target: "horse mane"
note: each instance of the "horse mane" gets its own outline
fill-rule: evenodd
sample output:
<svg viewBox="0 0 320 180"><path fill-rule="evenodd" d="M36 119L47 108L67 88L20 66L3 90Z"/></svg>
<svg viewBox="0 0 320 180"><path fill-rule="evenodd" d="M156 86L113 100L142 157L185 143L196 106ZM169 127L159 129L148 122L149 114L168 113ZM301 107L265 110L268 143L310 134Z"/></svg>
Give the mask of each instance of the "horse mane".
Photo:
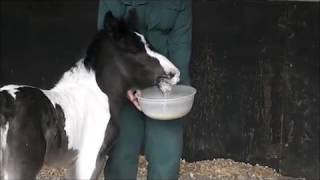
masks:
<svg viewBox="0 0 320 180"><path fill-rule="evenodd" d="M94 72L91 68L87 68L84 63L84 59L80 59L76 64L63 74L59 81L56 84L52 89L56 89L55 90L67 87L74 86L78 86L81 84L90 83L94 83L95 81L95 76Z"/></svg>

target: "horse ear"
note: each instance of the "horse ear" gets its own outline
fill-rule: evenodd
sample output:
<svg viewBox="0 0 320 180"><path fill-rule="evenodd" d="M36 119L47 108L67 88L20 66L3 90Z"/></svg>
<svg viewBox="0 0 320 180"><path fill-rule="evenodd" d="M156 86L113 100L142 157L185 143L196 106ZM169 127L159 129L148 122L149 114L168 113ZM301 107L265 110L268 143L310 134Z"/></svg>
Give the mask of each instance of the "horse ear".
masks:
<svg viewBox="0 0 320 180"><path fill-rule="evenodd" d="M135 8L133 8L129 10L128 15L126 19L126 21L128 25L129 28L136 31L138 30L138 16Z"/></svg>
<svg viewBox="0 0 320 180"><path fill-rule="evenodd" d="M111 11L108 11L105 15L103 25L104 29L109 32L118 32L119 27L119 23L118 21L113 15Z"/></svg>

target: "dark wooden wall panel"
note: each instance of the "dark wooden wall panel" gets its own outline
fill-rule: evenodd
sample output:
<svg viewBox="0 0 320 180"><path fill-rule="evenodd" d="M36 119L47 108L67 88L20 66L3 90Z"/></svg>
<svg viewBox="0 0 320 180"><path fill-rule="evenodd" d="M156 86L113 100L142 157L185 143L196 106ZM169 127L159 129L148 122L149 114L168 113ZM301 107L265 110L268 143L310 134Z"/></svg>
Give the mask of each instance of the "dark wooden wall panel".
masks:
<svg viewBox="0 0 320 180"><path fill-rule="evenodd" d="M55 82L60 78L61 74L84 55L87 46L96 31L97 1L83 0L75 1L77 0L46 0L42 1L32 0L1 0L1 48L0 75L1 79L0 84L4 82L8 83L22 83L47 88L52 87Z"/></svg>
<svg viewBox="0 0 320 180"><path fill-rule="evenodd" d="M223 157L243 161L268 165L287 175L300 177L319 178L319 85L320 81L319 74L320 54L319 47L319 3L247 1L194 1L193 51L191 68L193 85L198 89L193 110L185 119L185 140L184 157L190 161Z"/></svg>

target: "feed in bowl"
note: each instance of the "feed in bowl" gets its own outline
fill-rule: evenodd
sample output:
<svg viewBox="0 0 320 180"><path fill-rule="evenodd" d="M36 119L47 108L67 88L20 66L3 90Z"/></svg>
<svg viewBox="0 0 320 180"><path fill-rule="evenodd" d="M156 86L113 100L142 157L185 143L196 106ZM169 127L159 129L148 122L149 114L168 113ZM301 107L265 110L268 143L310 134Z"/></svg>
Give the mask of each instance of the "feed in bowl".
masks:
<svg viewBox="0 0 320 180"><path fill-rule="evenodd" d="M180 118L187 114L191 109L193 104L194 98L195 92L196 94L196 89L190 86L182 85L176 85L172 87L172 91L168 94L164 95L159 88L155 86L142 90L140 95L138 95L138 100L143 112L149 117L153 119L164 120L170 120Z"/></svg>

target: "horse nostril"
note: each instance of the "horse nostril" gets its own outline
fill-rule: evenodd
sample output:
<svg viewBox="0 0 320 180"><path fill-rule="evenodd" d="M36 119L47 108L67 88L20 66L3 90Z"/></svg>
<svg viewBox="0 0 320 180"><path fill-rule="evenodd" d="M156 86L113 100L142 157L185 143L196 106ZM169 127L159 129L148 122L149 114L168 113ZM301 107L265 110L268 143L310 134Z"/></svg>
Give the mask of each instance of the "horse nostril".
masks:
<svg viewBox="0 0 320 180"><path fill-rule="evenodd" d="M174 76L174 74L170 72L171 73L165 74L164 73L161 77L161 78L166 79L172 79Z"/></svg>
<svg viewBox="0 0 320 180"><path fill-rule="evenodd" d="M171 79L176 75L174 73L170 72L171 73L167 74L167 78L169 79Z"/></svg>
<svg viewBox="0 0 320 180"><path fill-rule="evenodd" d="M175 73L169 72L171 73L166 74L162 74L162 75L157 77L156 82L158 83L163 80L170 80L175 77Z"/></svg>

